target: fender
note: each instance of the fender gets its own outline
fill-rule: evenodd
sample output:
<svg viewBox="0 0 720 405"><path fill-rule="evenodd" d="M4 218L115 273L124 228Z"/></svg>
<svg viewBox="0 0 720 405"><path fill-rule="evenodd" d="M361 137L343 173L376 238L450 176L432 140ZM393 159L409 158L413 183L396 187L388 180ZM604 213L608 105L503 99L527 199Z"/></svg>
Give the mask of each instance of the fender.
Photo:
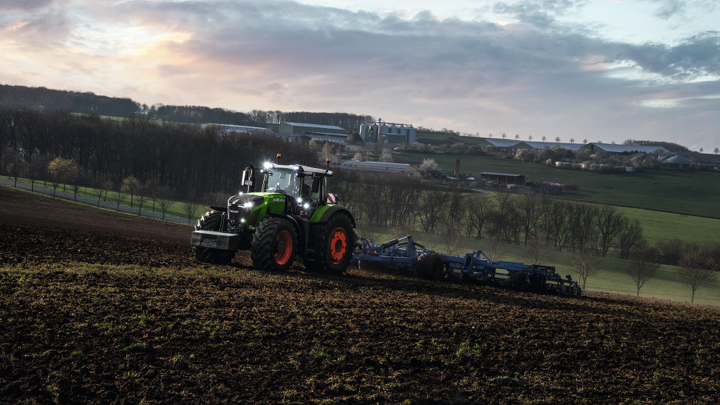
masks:
<svg viewBox="0 0 720 405"><path fill-rule="evenodd" d="M352 214L344 206L338 205L326 205L316 210L311 219L310 222L315 223L327 223L332 216L337 213L341 212L346 214L350 219L352 226L356 228L356 223Z"/></svg>

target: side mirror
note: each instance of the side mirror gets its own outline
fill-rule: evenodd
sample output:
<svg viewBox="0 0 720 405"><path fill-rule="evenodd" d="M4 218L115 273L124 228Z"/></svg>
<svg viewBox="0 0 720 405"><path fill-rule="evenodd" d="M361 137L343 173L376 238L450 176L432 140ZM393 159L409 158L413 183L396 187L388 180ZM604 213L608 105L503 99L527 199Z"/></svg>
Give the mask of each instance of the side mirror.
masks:
<svg viewBox="0 0 720 405"><path fill-rule="evenodd" d="M246 193L250 193L255 191L255 168L251 163L243 172L241 183L241 186Z"/></svg>

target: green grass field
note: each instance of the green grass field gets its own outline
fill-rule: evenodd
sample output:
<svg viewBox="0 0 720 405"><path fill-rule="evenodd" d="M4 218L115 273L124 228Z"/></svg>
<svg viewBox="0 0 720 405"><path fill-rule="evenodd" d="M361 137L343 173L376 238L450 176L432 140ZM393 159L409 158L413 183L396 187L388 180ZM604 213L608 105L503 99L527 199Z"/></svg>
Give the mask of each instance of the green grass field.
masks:
<svg viewBox="0 0 720 405"><path fill-rule="evenodd" d="M720 173L707 171L651 170L640 173L599 174L576 170L557 169L527 162L490 156L431 154L409 152L393 155L395 162L420 162L427 158L434 158L440 170L454 170L456 159L460 159L460 173L478 175L482 172L492 172L524 174L527 179L535 182L548 181L563 183L578 183L579 189L570 191L566 198L583 201L609 204L619 206L705 217L720 218L719 204L720 198Z"/></svg>
<svg viewBox="0 0 720 405"><path fill-rule="evenodd" d="M164 215L184 219L188 218L183 209L183 201L175 200ZM85 187L81 187L76 195L97 201L97 196L94 188ZM163 213L156 202L153 209L153 202L148 197L145 201L142 207L142 212L153 212L159 214ZM108 191L106 200L101 199L100 201L112 204L117 206L117 197L118 193L115 191ZM206 205L202 204L190 223L193 224L209 209ZM130 207L131 197L127 194L122 194L119 205L123 206ZM44 184L42 181L36 181L34 186L46 188L52 190L52 186L49 182ZM71 186L67 185L64 192L72 195L73 191ZM133 208L138 209L139 207L137 197L134 197ZM18 183L30 184L29 179L18 179ZM56 191L63 192L63 187L61 184Z"/></svg>

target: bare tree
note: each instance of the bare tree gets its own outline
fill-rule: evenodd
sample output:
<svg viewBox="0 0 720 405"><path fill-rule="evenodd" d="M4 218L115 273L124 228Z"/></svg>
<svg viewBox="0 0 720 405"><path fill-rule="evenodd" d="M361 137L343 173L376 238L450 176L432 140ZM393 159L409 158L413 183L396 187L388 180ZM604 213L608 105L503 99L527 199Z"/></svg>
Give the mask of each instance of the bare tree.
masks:
<svg viewBox="0 0 720 405"><path fill-rule="evenodd" d="M116 209L119 210L121 200L122 200L124 194L121 186L118 186L118 188L116 196L116 202L117 204Z"/></svg>
<svg viewBox="0 0 720 405"><path fill-rule="evenodd" d="M599 232L599 248L601 256L605 257L613 241L622 231L624 223L623 218L613 206L606 205L602 205L596 212L594 217L595 227Z"/></svg>
<svg viewBox="0 0 720 405"><path fill-rule="evenodd" d="M659 264L654 262L654 258L651 250L647 247L639 250L633 254L631 259L627 264L625 271L633 280L636 284L637 288L637 296L639 297L640 290L644 285L656 272L659 268Z"/></svg>
<svg viewBox="0 0 720 405"><path fill-rule="evenodd" d="M145 202L147 201L148 197L148 190L146 186L140 185L137 190L137 201L139 205L138 210L138 216L140 216L142 211L142 208Z"/></svg>
<svg viewBox="0 0 720 405"><path fill-rule="evenodd" d="M479 195L470 198L467 200L468 208L468 232L474 232L476 236L475 237L480 240L482 239L483 228L488 219L488 215L493 206L493 201L486 195Z"/></svg>
<svg viewBox="0 0 720 405"><path fill-rule="evenodd" d="M87 177L87 173L81 168L76 165L74 169L70 174L69 182L71 184L74 195L74 201L76 201L78 192L82 185L86 183Z"/></svg>
<svg viewBox="0 0 720 405"><path fill-rule="evenodd" d="M488 239L488 245L487 243L488 250L484 252L490 260L497 261L504 256L507 252L507 247L505 243L499 238L495 236L493 236Z"/></svg>
<svg viewBox="0 0 720 405"><path fill-rule="evenodd" d="M599 270L598 266L599 262L598 258L592 255L591 250L585 249L574 255L574 256L571 262L574 271L579 275L583 291L586 287L586 282L588 278L597 274Z"/></svg>
<svg viewBox="0 0 720 405"><path fill-rule="evenodd" d="M559 143L560 141L560 137L556 137L555 140L555 141Z"/></svg>
<svg viewBox="0 0 720 405"><path fill-rule="evenodd" d="M102 183L100 187L102 188L103 192L102 197L103 201L107 202L107 196L109 192L113 189L113 182L109 180L107 180Z"/></svg>
<svg viewBox="0 0 720 405"><path fill-rule="evenodd" d="M166 185L164 186L158 187L156 192L158 204L161 210L162 214L162 219L164 219L167 211L173 203L172 198L174 194L172 188Z"/></svg>
<svg viewBox="0 0 720 405"><path fill-rule="evenodd" d="M368 219L364 218L356 221L357 226L356 229L356 234L361 237L367 240L372 240L374 243L377 236L377 233L375 227L373 227Z"/></svg>
<svg viewBox="0 0 720 405"><path fill-rule="evenodd" d="M441 228L441 244L447 254L452 255L459 253L462 247L461 244L462 244L463 236L459 228L459 224L453 221L447 220Z"/></svg>
<svg viewBox="0 0 720 405"><path fill-rule="evenodd" d="M541 138L543 142L545 142L547 138L545 137L547 136L544 136Z"/></svg>
<svg viewBox="0 0 720 405"><path fill-rule="evenodd" d="M691 303L694 303L694 297L697 290L714 284L717 280L717 275L714 269L714 263L705 256L699 248L693 248L684 254L676 270L679 275L685 284L691 287L692 290Z"/></svg>
<svg viewBox="0 0 720 405"><path fill-rule="evenodd" d="M192 201L186 201L182 203L182 209L188 219L188 223L191 223L192 218L196 216L200 208L200 204L197 203Z"/></svg>
<svg viewBox="0 0 720 405"><path fill-rule="evenodd" d="M617 239L617 247L619 251L619 259L626 259L630 258L633 251L644 243L643 231L640 222L636 219L630 220L626 218L623 218L620 232Z"/></svg>
<svg viewBox="0 0 720 405"><path fill-rule="evenodd" d="M527 244L525 246L522 253L523 260L539 265L551 259L553 255L552 244L545 235L541 235L540 237L534 238Z"/></svg>
<svg viewBox="0 0 720 405"><path fill-rule="evenodd" d="M103 187L105 180L101 177L100 176L95 179L93 186L94 186L93 191L94 194L97 198L97 206L99 206L100 201L105 191Z"/></svg>

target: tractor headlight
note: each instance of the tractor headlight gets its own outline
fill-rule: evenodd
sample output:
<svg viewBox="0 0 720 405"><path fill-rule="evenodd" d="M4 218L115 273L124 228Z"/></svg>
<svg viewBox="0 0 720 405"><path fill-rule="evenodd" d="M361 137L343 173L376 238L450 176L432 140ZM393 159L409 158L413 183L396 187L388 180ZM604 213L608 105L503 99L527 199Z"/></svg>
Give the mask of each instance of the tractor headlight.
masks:
<svg viewBox="0 0 720 405"><path fill-rule="evenodd" d="M241 223L245 223L245 219L244 218L240 220Z"/></svg>
<svg viewBox="0 0 720 405"><path fill-rule="evenodd" d="M264 168L267 169L271 169L273 166L271 162L265 162L263 165Z"/></svg>
<svg viewBox="0 0 720 405"><path fill-rule="evenodd" d="M307 203L306 202L303 206L303 208L307 210L308 208L309 210L309 204Z"/></svg>
<svg viewBox="0 0 720 405"><path fill-rule="evenodd" d="M253 202L247 202L243 204L242 207L246 209L250 209L253 208Z"/></svg>
<svg viewBox="0 0 720 405"><path fill-rule="evenodd" d="M303 201L301 197L298 197L297 201L299 205L300 204L303 202Z"/></svg>

